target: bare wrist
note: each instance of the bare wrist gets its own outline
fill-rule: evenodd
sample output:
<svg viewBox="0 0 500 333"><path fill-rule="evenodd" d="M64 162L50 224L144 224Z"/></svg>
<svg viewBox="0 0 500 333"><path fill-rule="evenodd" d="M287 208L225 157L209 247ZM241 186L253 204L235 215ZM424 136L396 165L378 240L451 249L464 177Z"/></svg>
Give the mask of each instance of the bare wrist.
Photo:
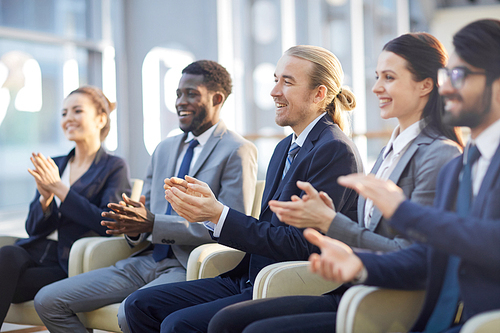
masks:
<svg viewBox="0 0 500 333"><path fill-rule="evenodd" d="M210 218L210 222L215 223L213 224L218 224L220 218L223 212L224 206L223 204L217 201L215 212L215 213L211 219Z"/></svg>

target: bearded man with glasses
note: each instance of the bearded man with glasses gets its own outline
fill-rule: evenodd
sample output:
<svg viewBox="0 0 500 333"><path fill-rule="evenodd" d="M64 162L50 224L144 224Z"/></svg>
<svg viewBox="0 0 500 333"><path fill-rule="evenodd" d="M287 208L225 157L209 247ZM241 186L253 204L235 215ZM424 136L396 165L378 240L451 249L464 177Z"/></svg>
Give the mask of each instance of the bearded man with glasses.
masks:
<svg viewBox="0 0 500 333"><path fill-rule="evenodd" d="M465 321L479 313L500 309L500 206L498 202L500 198L500 20L479 20L468 25L455 34L453 41L455 52L450 58L448 67L439 71L439 92L445 103L444 117L449 125L466 126L471 129L471 139L462 156L456 158L443 167L438 178L436 197L433 208L419 206L404 197L403 191L392 182L376 179L372 176L354 175L339 178L339 184L355 189L360 195L372 200L397 231L416 241L414 245L400 251L384 254L355 252L341 242L326 237L311 229L306 229L304 235L311 243L320 247L322 254L310 255L311 269L325 278L341 282L356 282L379 287L413 290L423 288L427 291L424 306L411 332L458 332Z"/></svg>

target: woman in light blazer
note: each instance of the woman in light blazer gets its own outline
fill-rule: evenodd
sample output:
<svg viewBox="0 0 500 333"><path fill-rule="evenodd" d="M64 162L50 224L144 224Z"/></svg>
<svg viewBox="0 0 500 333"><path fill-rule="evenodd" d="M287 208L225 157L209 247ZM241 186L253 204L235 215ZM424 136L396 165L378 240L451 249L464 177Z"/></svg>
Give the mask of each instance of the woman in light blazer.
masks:
<svg viewBox="0 0 500 333"><path fill-rule="evenodd" d="M437 176L442 166L461 153L463 144L457 129L444 125L442 119L443 106L437 88L437 70L445 66L448 57L441 43L428 33L409 33L394 39L387 43L379 57L376 72L377 79L372 91L377 95L382 119L397 118L398 123L387 146L382 150L371 172L379 178L390 179L400 187L409 199L424 205L431 205L434 199ZM292 198L291 202L270 201L269 205L281 221L299 228L312 227L351 246L376 251L388 251L397 250L410 245L410 241L402 237L386 223L381 213L371 202L359 196L358 203L358 222L340 213L336 213L331 200L326 193L316 191L309 183L299 182L298 186L306 192L306 196ZM209 332L330 332L334 330L337 306L346 287L342 286L336 290L321 296L294 296L245 302L222 309L210 322Z"/></svg>
<svg viewBox="0 0 500 333"><path fill-rule="evenodd" d="M63 104L61 126L67 139L75 143L75 147L68 155L52 158L46 158L40 153L32 154L33 169L28 169L29 173L33 176L37 187L36 195L30 206L26 227L29 238L18 240L15 245L0 247L0 327L11 304L32 300L39 289L44 286L67 277L69 252L74 241L85 236L98 235L105 236L107 227L101 226L101 213L107 209L108 202L119 202L122 193L130 193L127 165L123 159L107 154L101 145L110 130L109 115L114 107L98 87L80 87L68 95Z"/></svg>

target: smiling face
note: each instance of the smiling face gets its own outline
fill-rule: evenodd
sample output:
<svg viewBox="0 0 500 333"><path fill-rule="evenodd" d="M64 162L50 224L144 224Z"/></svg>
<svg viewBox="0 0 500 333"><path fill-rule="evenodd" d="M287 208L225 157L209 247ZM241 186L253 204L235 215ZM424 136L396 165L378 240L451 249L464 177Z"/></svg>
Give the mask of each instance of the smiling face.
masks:
<svg viewBox="0 0 500 333"><path fill-rule="evenodd" d="M424 81L420 82L415 81L412 74L408 69L406 60L392 52L384 51L379 55L376 72L377 80L371 91L377 95L382 119L397 118L402 129L403 130L420 119L424 108L428 99L428 94L423 93L422 89L422 85Z"/></svg>
<svg viewBox="0 0 500 333"><path fill-rule="evenodd" d="M310 89L310 80L309 73L311 73L313 66L312 62L293 56L284 55L278 62L275 73L275 86L271 92L273 98L276 106L276 111L275 122L280 126L291 126L294 132L299 135L307 125L319 115L321 111L319 104L322 100L314 100L318 89Z"/></svg>
<svg viewBox="0 0 500 333"><path fill-rule="evenodd" d="M219 121L219 112L214 107L213 102L214 92L210 92L203 83L204 75L183 74L180 80L178 88L176 92L177 96L176 105L180 128L185 132L191 132L196 136L200 135Z"/></svg>
<svg viewBox="0 0 500 333"><path fill-rule="evenodd" d="M102 113L98 115L95 106L91 100L87 95L80 93L73 93L64 100L62 113L61 124L63 131L68 140L77 142L80 141L100 140L100 132L106 123L106 114Z"/></svg>
<svg viewBox="0 0 500 333"><path fill-rule="evenodd" d="M439 86L439 94L444 97L445 107L445 114L443 118L447 124L455 126L466 126L471 128L473 132L477 127L481 128L491 123L488 119L490 112L489 102L491 99L491 92L486 91L486 75L468 75L464 80L462 87L459 90L453 87L449 79ZM450 58L447 68L451 69L457 67L462 66L467 68L473 72L484 72L484 69L475 67L467 63L454 53Z"/></svg>

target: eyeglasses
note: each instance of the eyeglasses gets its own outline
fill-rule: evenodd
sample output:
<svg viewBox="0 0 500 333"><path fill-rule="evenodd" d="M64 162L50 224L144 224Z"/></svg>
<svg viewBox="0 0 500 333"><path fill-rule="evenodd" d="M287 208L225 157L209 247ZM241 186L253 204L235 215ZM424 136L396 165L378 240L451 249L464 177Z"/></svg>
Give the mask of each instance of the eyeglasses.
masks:
<svg viewBox="0 0 500 333"><path fill-rule="evenodd" d="M438 82L438 86L442 86L448 78L450 79L451 85L456 89L462 89L465 79L469 75L486 75L486 72L474 72L466 67L460 66L450 69L446 68L442 68L438 69L438 73L437 78Z"/></svg>

